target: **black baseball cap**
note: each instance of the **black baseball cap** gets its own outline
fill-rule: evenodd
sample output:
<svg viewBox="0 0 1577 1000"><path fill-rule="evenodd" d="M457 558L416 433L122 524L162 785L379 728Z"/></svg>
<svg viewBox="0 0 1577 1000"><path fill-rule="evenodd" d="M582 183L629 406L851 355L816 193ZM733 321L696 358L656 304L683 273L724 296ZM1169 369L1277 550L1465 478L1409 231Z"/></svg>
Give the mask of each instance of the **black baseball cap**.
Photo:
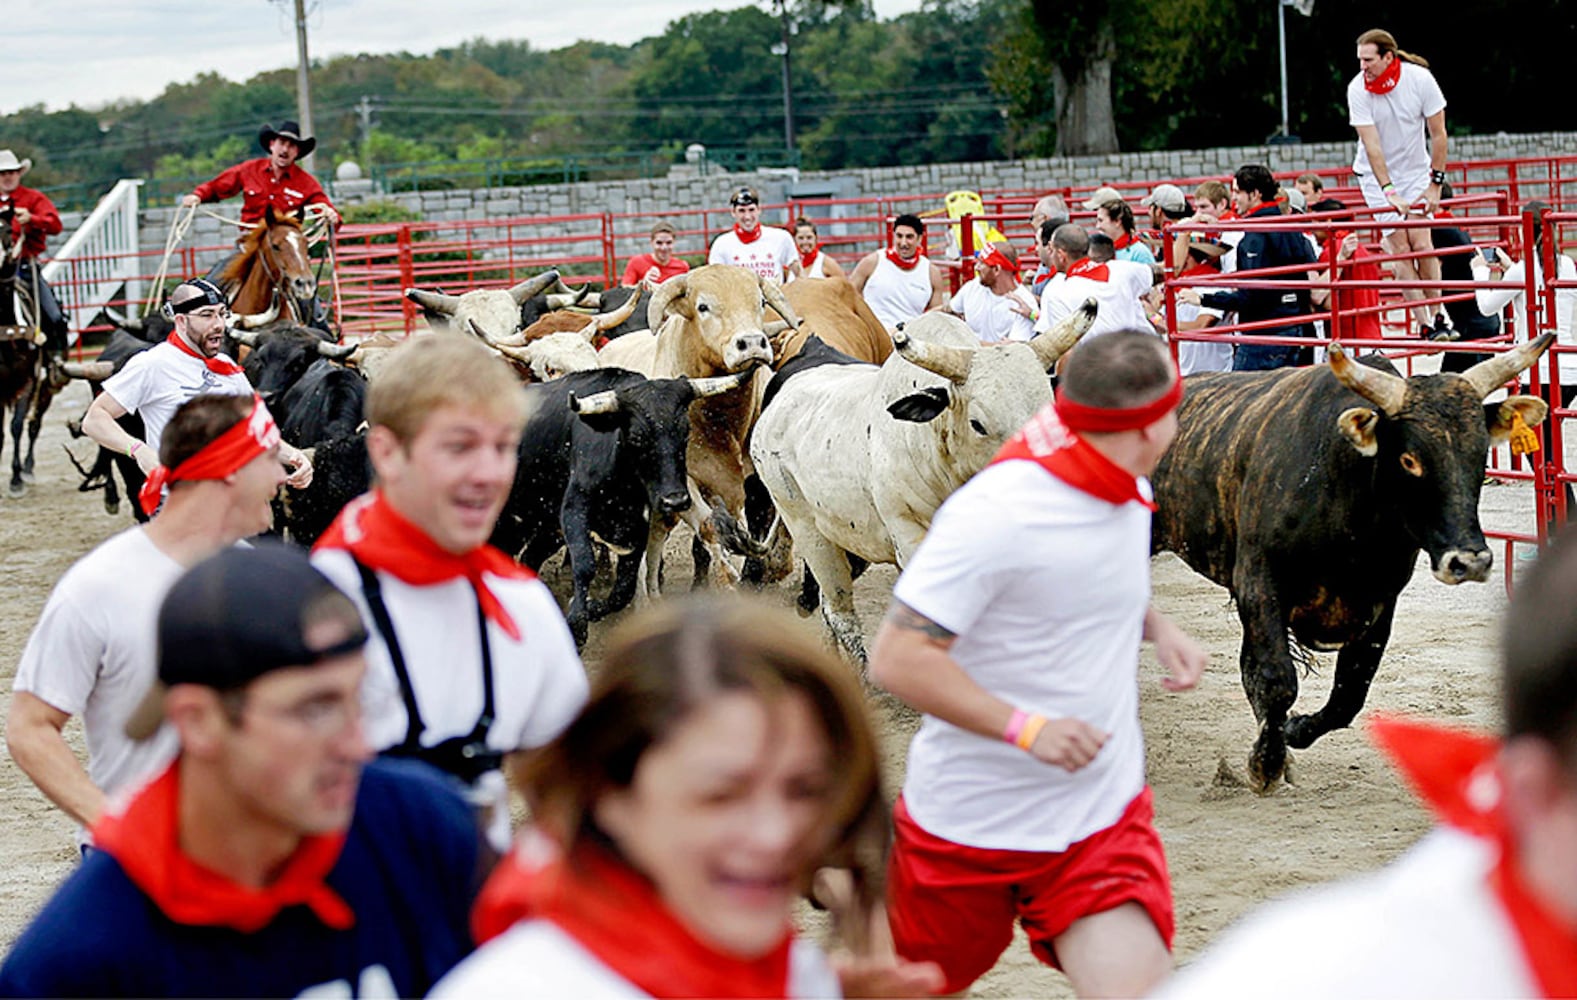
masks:
<svg viewBox="0 0 1577 1000"><path fill-rule="evenodd" d="M747 186L742 186L733 192L729 199L730 206L737 206L751 204L759 204L759 198L756 191L752 188Z"/></svg>
<svg viewBox="0 0 1577 1000"><path fill-rule="evenodd" d="M279 543L259 543L247 548L231 547L197 564L176 581L162 603L157 622L158 679L126 724L126 735L139 741L155 734L163 720L163 699L167 688L179 684L198 684L224 691L236 690L274 669L308 666L363 648L368 634L352 601L311 564L305 552ZM338 634L326 645L312 646L306 636L312 624L334 618L350 626L348 634Z"/></svg>

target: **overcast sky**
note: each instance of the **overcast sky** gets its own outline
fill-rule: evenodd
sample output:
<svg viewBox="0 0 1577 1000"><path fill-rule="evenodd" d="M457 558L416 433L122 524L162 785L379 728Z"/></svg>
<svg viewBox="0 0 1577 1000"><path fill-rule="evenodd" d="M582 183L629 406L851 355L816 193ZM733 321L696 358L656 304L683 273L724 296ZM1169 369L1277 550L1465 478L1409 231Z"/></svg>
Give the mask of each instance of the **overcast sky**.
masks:
<svg viewBox="0 0 1577 1000"><path fill-rule="evenodd" d="M296 65L293 0L4 0L6 45L0 58L0 114L41 103L54 111L74 104L89 109L123 97L151 99L172 82L186 81L207 70L240 82L261 71ZM579 0L563 4L532 0L308 0L309 51L314 60L364 52L429 52L479 37L526 40L537 50L554 50L583 38L625 45L662 32L668 22L691 12L742 7L750 0ZM885 20L919 8L920 0L875 0L876 15Z"/></svg>

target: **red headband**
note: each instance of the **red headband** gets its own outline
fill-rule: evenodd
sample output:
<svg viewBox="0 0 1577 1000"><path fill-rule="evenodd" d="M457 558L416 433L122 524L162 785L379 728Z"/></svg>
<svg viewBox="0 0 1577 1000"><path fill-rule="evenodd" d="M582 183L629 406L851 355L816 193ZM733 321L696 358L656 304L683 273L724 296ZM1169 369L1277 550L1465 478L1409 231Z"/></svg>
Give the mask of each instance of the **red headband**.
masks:
<svg viewBox="0 0 1577 1000"><path fill-rule="evenodd" d="M1074 432L1117 432L1144 428L1160 419L1179 405L1183 395L1183 379L1174 377L1171 387L1157 399L1139 406L1119 409L1086 406L1071 401L1060 391L1056 394L1055 405L1056 413L1065 427Z"/></svg>
<svg viewBox="0 0 1577 1000"><path fill-rule="evenodd" d="M139 501L145 513L151 515L158 506L165 486L176 482L222 479L236 472L255 458L277 445L282 440L277 426L260 397L254 396L253 408L247 416L172 470L160 464L148 477L139 494Z"/></svg>
<svg viewBox="0 0 1577 1000"><path fill-rule="evenodd" d="M989 249L983 248L976 251L976 260L980 263L1005 268L1016 273L1020 270L1016 261L1011 260L995 246L990 246Z"/></svg>

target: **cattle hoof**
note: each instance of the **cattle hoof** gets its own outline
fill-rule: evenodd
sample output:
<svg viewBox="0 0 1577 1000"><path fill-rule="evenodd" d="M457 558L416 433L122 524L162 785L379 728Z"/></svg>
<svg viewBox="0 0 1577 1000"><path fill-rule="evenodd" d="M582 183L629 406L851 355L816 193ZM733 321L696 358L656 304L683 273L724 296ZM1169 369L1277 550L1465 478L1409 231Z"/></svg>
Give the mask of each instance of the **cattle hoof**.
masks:
<svg viewBox="0 0 1577 1000"><path fill-rule="evenodd" d="M1286 745L1295 749L1305 749L1312 745L1322 733L1316 729L1313 715L1297 715L1289 717L1283 728Z"/></svg>
<svg viewBox="0 0 1577 1000"><path fill-rule="evenodd" d="M109 516L114 516L118 515L120 507L118 498L112 500L107 497L104 504L106 512Z"/></svg>
<svg viewBox="0 0 1577 1000"><path fill-rule="evenodd" d="M24 483L31 484L36 482L36 475L31 467L25 467L21 474L22 479Z"/></svg>
<svg viewBox="0 0 1577 1000"><path fill-rule="evenodd" d="M1268 753L1263 755L1257 750L1249 757L1248 768L1250 786L1257 794L1266 795L1274 791L1281 780L1285 767L1284 750L1273 755L1278 758L1267 762Z"/></svg>
<svg viewBox="0 0 1577 1000"><path fill-rule="evenodd" d="M11 482L8 488L8 495L14 499L20 498L26 495L28 488L26 483L19 479Z"/></svg>

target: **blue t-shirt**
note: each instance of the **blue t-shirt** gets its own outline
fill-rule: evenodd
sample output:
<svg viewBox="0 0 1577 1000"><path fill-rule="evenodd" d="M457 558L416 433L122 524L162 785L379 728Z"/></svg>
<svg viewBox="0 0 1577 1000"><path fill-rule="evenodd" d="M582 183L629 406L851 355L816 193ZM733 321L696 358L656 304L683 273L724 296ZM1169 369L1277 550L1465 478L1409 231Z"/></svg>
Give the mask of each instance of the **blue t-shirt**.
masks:
<svg viewBox="0 0 1577 1000"><path fill-rule="evenodd" d="M309 990L321 996L420 996L472 949L468 914L481 880L478 830L471 810L436 772L420 763L379 759L365 766L353 819L341 856L325 881L351 906L356 924L343 932L326 927L305 905L285 908L265 929L249 934L222 927L181 925L169 920L106 852L96 851L66 880L25 931L0 968L0 996L293 997Z"/></svg>

